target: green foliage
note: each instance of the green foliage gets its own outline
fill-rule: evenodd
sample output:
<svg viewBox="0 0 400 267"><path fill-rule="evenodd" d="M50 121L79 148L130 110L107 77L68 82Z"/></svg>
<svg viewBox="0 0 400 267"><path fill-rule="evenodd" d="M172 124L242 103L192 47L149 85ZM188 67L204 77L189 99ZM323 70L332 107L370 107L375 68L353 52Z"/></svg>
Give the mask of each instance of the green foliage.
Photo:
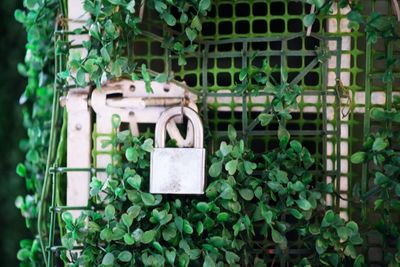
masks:
<svg viewBox="0 0 400 267"><path fill-rule="evenodd" d="M131 43L139 36L146 33L141 30L140 26L141 20L140 15L141 1L103 0L99 1L84 0L84 8L92 17L84 28L76 30L77 33L87 31L92 39L84 43L84 48L88 51L84 57L79 53L71 53L67 71L59 73L58 77L66 80L69 76L81 87L86 85L85 74L89 74L90 79L98 88L109 79L115 79L126 76L138 79L138 72L145 82L147 91L151 92L151 74L156 77L155 73L149 71L144 64L139 68L130 56ZM177 35L169 29L165 33L162 46L179 55L179 65L186 65L185 54L195 52L199 46L194 43L202 29L201 20L207 13L211 6L211 0L189 1L150 0L145 2L145 8L154 9L162 20L171 28L180 23L185 30ZM155 80L164 81L169 78L164 73L164 76L157 76ZM173 10L177 10L179 17L175 17ZM59 51L68 54L68 49ZM57 46L69 45L62 42ZM188 39L189 44L185 44Z"/></svg>
<svg viewBox="0 0 400 267"><path fill-rule="evenodd" d="M399 122L398 119L400 115L400 97L395 96L393 103L394 109L386 110L379 108L370 109L372 119L385 125L376 132L372 132L363 145L363 150L355 153L351 159L352 163L357 164L363 163L368 164L372 167L368 177L373 180L374 186L362 196L362 201L367 201L374 197L374 210L378 212L379 220L373 227L385 242L384 246L389 246L390 241L399 244L400 240L400 230L398 218L396 215L400 209L400 153L398 144L400 140L400 132L396 126L389 126ZM400 249L397 245L395 251L385 251L385 264L392 266L398 266L400 263Z"/></svg>
<svg viewBox="0 0 400 267"><path fill-rule="evenodd" d="M232 126L228 131L229 142L222 142L209 163L209 181L205 197L174 199L148 193L149 175L149 154L152 150L152 140L141 137L132 137L129 132L120 132L106 145L114 146L113 164L107 167L108 180L102 181L93 176L90 193L94 204L99 204L104 209L87 211L75 220L68 211L61 215L66 232L61 241L66 250L61 257L72 266L130 266L134 265L155 266L187 266L260 265L261 259L251 257L256 234L261 236L270 244L276 245L278 251L286 253L291 245L287 237L295 233L310 251L310 256L302 259L297 266L318 265L345 266L352 262L358 267L364 264L363 256L357 255L356 247L362 243L357 224L352 221L346 222L325 205L325 195L334 193L332 184L319 183L311 173L314 161L308 150L298 141L292 139L285 125L291 119L290 110L297 107L296 98L302 93L299 86L291 84L284 68L278 69L282 74L278 82L270 74L277 70L264 60L261 69L251 65L240 72L237 91L244 94L266 92L273 96L270 107L257 118L264 127L277 120L279 147L262 155L263 162L257 164L255 156L238 137ZM21 143L26 153L26 161L17 166L16 172L26 180L29 195L17 199L16 204L26 219L28 227L33 228L41 189L48 145L52 78L55 74L60 83L71 77L78 86L86 86L86 73L99 89L107 80L125 77L145 80L147 91L151 92L150 80L162 82L172 78L169 73L156 74L143 64L139 67L130 57L131 42L144 33L139 26L139 0L84 0L84 8L92 16L84 28L76 30L77 34L88 32L91 39L85 42L86 57L76 52L69 54L70 43L62 40L55 44L56 55L69 56L67 69L56 74L52 73L53 45L53 32L58 1L25 0L26 11L15 11L15 19L24 24L28 34L27 57L18 70L28 78L28 86L20 101L29 103L33 106L25 112L24 123L30 139ZM364 197L376 195L375 208L382 211L382 218L376 227L385 239L398 241L399 230L390 215L400 210L399 155L395 147L399 134L385 128L369 138L361 151L352 156L352 163L373 162L376 167L372 173L376 187ZM211 0L189 1L151 0L146 2L146 8L153 9L166 24L162 45L179 56L179 65L186 65L185 55L195 52L199 47L195 42L202 29L201 21L211 6ZM365 24L368 42L375 43L380 38L384 39L386 49L389 43L398 40L398 30L393 19L373 12L366 21L362 16L360 1L340 0L339 7L350 6L352 10L347 14L352 29L358 29L359 25ZM43 265L38 256L40 249L38 240L21 242L18 258L26 266ZM306 0L316 6L316 12L303 17L303 24L308 27L329 13L334 1L320 0ZM386 123L399 122L399 112L394 110L372 109L371 118ZM383 78L384 83L393 81L392 68L399 60L387 55L387 70ZM386 254L385 260L392 265L399 264L399 251ZM76 244L83 245L82 254L73 251ZM121 120L114 116L113 127L118 128ZM176 33L171 29L179 24L184 31Z"/></svg>
<svg viewBox="0 0 400 267"><path fill-rule="evenodd" d="M254 154L245 147L243 140L238 140L236 131L230 126L228 131L229 142L222 142L210 162L208 185L203 198L182 198L176 199L148 193L149 175L149 154L152 150L152 140L144 137L132 137L129 131L123 131L116 134L105 144L114 146L114 164L107 167L108 178L103 183L94 177L91 184L91 195L95 203L103 203L104 211L87 211L74 221L70 213L64 212L62 216L67 233L61 240L67 250L62 258L72 266L129 266L133 265L156 266L190 266L194 265L213 266L228 264L238 266L245 264L255 265L259 259L253 257L251 252L254 248L252 244L256 234L277 245L279 249L286 251L290 247L286 236L295 232L306 241L304 246L314 248L311 258L316 256L321 263L337 261L337 266L356 257L355 246L361 243L357 225L353 222L346 223L329 209L322 221L318 223L318 214L325 209L323 194L332 192L332 186L314 181L310 169L315 163L308 151L300 142L293 140L277 149L264 154L264 164L256 164ZM74 244L83 245L83 249L80 255L73 252ZM262 173L261 177L253 173L258 169ZM114 127L118 128L120 123L115 123ZM114 121L119 122L118 118L114 117ZM288 217L292 218L289 224Z"/></svg>
<svg viewBox="0 0 400 267"><path fill-rule="evenodd" d="M53 45L53 34L55 26L55 19L57 12L57 1L53 0L46 1L32 0L24 2L25 11L19 10L15 10L15 18L18 22L22 23L27 33L27 40L25 62L18 65L18 70L22 76L26 77L28 82L25 91L20 99L20 103L26 105L24 112L24 125L27 130L28 139L20 141L22 150L26 151L26 157L25 162L18 165L16 170L18 175L25 179L26 186L28 193L25 197L19 196L16 201L16 206L20 209L23 216L26 220L26 226L36 234L36 222L38 214L38 206L43 184L43 178L46 166L47 150L49 145L48 141L50 132L49 122L51 117L51 105L53 93L53 87L52 83L54 75L53 70ZM21 241L21 249L18 253L18 259L26 266L36 266L42 264L42 259L39 255L41 249L38 240L31 241L25 240Z"/></svg>

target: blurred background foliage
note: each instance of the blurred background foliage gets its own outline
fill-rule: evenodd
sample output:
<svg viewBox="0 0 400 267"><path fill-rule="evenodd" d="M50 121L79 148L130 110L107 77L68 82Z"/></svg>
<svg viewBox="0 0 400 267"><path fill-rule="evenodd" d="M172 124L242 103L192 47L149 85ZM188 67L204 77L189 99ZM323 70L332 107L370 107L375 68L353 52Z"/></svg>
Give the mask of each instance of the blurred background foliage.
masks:
<svg viewBox="0 0 400 267"><path fill-rule="evenodd" d="M16 254L19 248L19 240L29 237L29 233L24 226L24 220L21 215L19 210L15 208L14 201L18 195L24 195L24 180L15 174L15 167L17 163L23 161L23 153L18 147L18 142L26 135L22 125L22 116L21 107L18 103L26 83L25 79L17 72L17 63L23 61L25 51L26 35L21 24L14 20L14 10L18 8L22 8L22 1L8 0L0 0L0 53L1 57L0 72L0 92L2 96L0 99L0 138L1 142L0 149L0 208L1 212L0 219L0 244L1 266L18 266L18 262L16 258Z"/></svg>

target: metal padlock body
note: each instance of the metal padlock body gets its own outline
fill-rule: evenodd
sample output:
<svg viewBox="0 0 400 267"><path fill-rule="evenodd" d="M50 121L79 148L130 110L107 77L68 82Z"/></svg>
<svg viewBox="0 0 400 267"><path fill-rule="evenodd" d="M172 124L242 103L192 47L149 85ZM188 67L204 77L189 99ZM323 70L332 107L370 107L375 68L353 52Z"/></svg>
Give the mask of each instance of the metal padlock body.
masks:
<svg viewBox="0 0 400 267"><path fill-rule="evenodd" d="M150 186L150 192L160 194L203 194L205 182L205 150L203 147L203 125L197 113L191 109L186 107L174 107L165 111L160 117L156 125L155 134L155 148L151 155ZM192 123L194 130L194 148L165 148L166 126L169 120L175 117L183 114L190 119L188 123Z"/></svg>

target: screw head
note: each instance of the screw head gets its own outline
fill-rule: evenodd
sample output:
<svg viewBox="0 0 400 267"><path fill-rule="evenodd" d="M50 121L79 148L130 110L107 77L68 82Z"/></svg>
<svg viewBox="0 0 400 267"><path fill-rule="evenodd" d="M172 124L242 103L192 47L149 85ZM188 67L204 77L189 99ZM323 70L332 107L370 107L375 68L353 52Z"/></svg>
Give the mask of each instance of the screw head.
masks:
<svg viewBox="0 0 400 267"><path fill-rule="evenodd" d="M79 131L80 130L82 129L82 125L80 124L76 124L75 127L75 129Z"/></svg>

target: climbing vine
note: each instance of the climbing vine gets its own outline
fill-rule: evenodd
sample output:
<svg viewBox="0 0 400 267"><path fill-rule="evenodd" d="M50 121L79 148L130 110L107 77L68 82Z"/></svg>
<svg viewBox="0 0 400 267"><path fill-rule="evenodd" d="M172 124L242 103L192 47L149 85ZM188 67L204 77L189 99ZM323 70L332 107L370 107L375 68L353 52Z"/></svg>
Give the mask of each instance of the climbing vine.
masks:
<svg viewBox="0 0 400 267"><path fill-rule="evenodd" d="M274 81L270 73L274 70L265 60L261 68L247 67L239 73L240 84L236 88L238 93L268 92L272 95L271 107L257 117L263 127L275 120L279 123L277 134L279 145L275 150L263 154L261 163L238 137L236 131L230 126L227 138L209 160L208 181L205 197L177 199L148 193L149 175L149 154L152 150L152 141L145 136L133 137L128 131L116 132L108 145L114 146L113 164L107 167L108 179L104 182L93 176L90 186L92 203L101 209L86 211L76 220L68 211L61 215L67 232L62 237L63 252L62 259L72 266L130 266L134 265L157 266L171 265L188 266L196 265L213 266L234 265L265 266L264 259L254 256L255 249L265 251L272 243L276 248L276 255L286 255L291 247L290 236L297 235L309 251L296 265L364 266L364 258L359 249L363 242L357 224L353 221L345 221L325 203L325 195L335 193L332 185L317 181L311 170L316 163L309 152L299 141L291 138L285 123L291 119L290 111L297 107L296 98L303 92L299 86L289 84L284 69L280 69L280 81ZM155 12L163 23L162 46L178 56L178 65L186 65L185 55L198 51L197 39L202 29L202 20L211 8L211 1L157 0L141 1L129 0L84 0L84 9L92 16L83 28L75 30L75 34L88 33L91 38L82 44L86 53L73 52L67 55L72 43L61 39L54 45L54 30L58 21L63 26L63 17L56 17L60 9L66 10L65 1L47 0L24 0L25 11L17 10L14 17L25 26L28 37L27 52L24 64L19 65L19 72L28 79L28 85L20 101L25 105L24 124L28 132L28 139L21 142L22 149L26 150L26 161L17 166L17 173L25 179L29 195L17 198L16 204L26 219L27 225L35 233L39 201L45 173L49 137L50 105L53 94L53 76L63 82L71 78L79 88L93 83L98 89L109 80L125 77L145 80L147 91L152 92L150 80L163 82L173 78L171 73L154 73L145 65L138 66L132 59L131 43L139 36L149 34L141 26L143 8ZM400 186L399 181L400 159L398 147L399 131L393 131L392 125L399 122L400 99L396 98L393 107L384 109L376 108L371 110L371 118L386 125L366 140L363 150L352 155L352 163L370 164L375 185L363 198L375 197L375 210L381 210L379 223L375 226L383 238L397 244L397 251L385 253L385 263L394 266L400 265L399 230L394 215L399 209ZM398 25L394 17L373 13L367 18L362 17L362 1L306 0L316 8L303 18L304 25L309 28L317 18L330 14L332 5L337 2L341 8L349 7L351 11L347 15L352 29L358 30L361 25L365 27L368 42L372 44L383 38L385 45L386 71L381 80L386 83L394 81L392 70L400 61L390 53L390 46L399 39ZM21 249L17 256L24 266L43 266L38 239L21 241ZM53 61L54 51L70 57L65 70L55 74ZM79 254L73 249L76 244L84 246ZM119 129L119 119L114 117L114 129ZM178 25L183 31L175 31Z"/></svg>
<svg viewBox="0 0 400 267"><path fill-rule="evenodd" d="M25 161L17 166L16 171L18 175L25 179L28 194L25 196L19 196L15 202L26 222L26 226L30 229L35 237L37 224L38 208L45 173L50 131L49 123L51 118L51 105L53 93L54 66L53 35L55 27L58 4L56 0L42 1L25 0L24 3L25 11L15 10L15 16L16 20L24 25L27 35L26 55L24 62L18 65L18 72L27 79L27 85L23 94L20 99L20 103L24 105L23 114L24 119L23 123L27 131L27 139L21 141L21 147L26 153ZM37 237L32 240L22 240L20 243L21 248L17 255L18 259L24 264L21 266L33 266L42 265L41 249Z"/></svg>
<svg viewBox="0 0 400 267"><path fill-rule="evenodd" d="M101 0L84 0L84 9L92 16L83 28L74 30L78 33L87 31L92 39L83 43L85 50L85 56L78 51L72 53L66 70L57 75L63 79L72 78L80 88L87 84L85 74L89 74L90 81L96 84L98 89L108 80L123 77L130 77L134 80L141 78L145 81L147 91L152 92L150 85L151 74L145 65L137 66L137 63L131 60L131 44L138 35L147 34L140 27L143 15L140 10L145 8L155 10L162 21L166 22L162 45L179 56L178 65L186 65L185 54L194 53L199 46L194 42L202 28L201 21L211 7L211 0L182 1L158 0L145 1ZM169 73L159 74L154 78L159 82L163 82L170 78ZM184 31L176 35L172 27L179 25L183 26ZM60 45L68 46L70 43L61 43Z"/></svg>

